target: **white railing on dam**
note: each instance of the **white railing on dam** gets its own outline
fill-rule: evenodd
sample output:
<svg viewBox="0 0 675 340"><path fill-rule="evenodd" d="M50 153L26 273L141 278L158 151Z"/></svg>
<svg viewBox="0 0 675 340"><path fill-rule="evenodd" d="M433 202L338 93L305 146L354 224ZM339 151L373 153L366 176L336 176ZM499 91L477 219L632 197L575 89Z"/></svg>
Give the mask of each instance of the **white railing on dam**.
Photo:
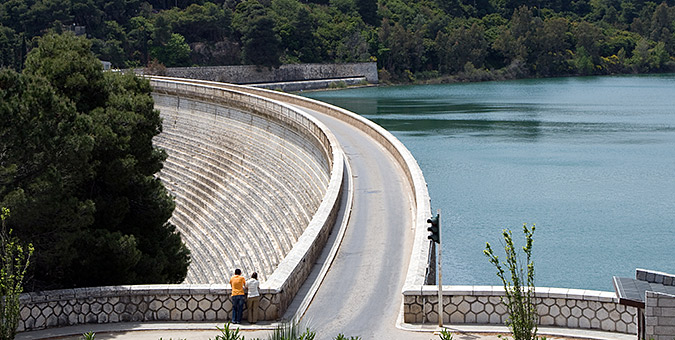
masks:
<svg viewBox="0 0 675 340"><path fill-rule="evenodd" d="M288 193L277 193L282 196L301 203L295 211L305 215L306 203L312 206L306 225L290 231L295 240L291 249L287 249L282 259L261 283L260 315L262 320L277 320L283 314L309 273L331 231L339 210L342 191L344 164L343 153L333 135L317 120L283 103L234 90L167 80L151 80L155 96L161 97L160 109L174 108L169 113L183 115L181 123L164 118L164 126L174 124L193 129L205 129L213 117L194 117L207 112L233 118L230 122L240 128L245 120L268 128L269 133L281 135L300 145L289 172L303 173L302 178L310 178L312 183L301 190L304 197L289 198ZM18 330L23 331L87 323L105 323L131 321L226 321L231 314L230 288L229 284L215 283L210 284L141 285L80 288L21 294L21 319ZM271 174L282 171L274 166L287 163L267 164L268 168L259 169L272 158L264 158L261 165L250 160L263 155L244 153L228 158L224 149L209 149L217 135L196 142L197 130L184 133L173 130L170 136L161 137L166 145L174 143L175 158L170 156L166 181L178 188L179 181L190 182L179 194L183 196L186 208L180 209L182 222L189 219L210 224L213 216L206 216L224 202L206 201L202 198L217 199L226 197L212 194L230 184L249 190L248 195L262 194L259 182L240 181L256 172L239 172L239 182L220 171L215 165L229 163L258 167L257 171L266 171ZM256 142L248 149L257 152L270 152L259 146L269 142L276 148L285 149L284 159L291 157L288 153L293 147L285 143L273 143L271 136L258 134ZM192 248L208 244L216 250L225 246L226 240L196 237L206 232L190 230L193 240ZM281 175L268 178L279 183L292 180ZM192 166L197 167L186 177L181 174ZM280 202L269 201L256 206L262 207ZM286 205L276 212L291 212ZM295 187L304 188L296 178L293 183ZM219 212L220 216L235 212L231 210ZM259 261L268 263L273 260L260 257ZM255 230L248 234L251 238L261 230ZM264 213L250 213L255 219ZM214 261L229 254L220 254ZM323 166L305 166L319 163ZM197 145L210 146L202 149ZM226 178L227 183L218 183ZM262 253L267 249L256 249Z"/></svg>

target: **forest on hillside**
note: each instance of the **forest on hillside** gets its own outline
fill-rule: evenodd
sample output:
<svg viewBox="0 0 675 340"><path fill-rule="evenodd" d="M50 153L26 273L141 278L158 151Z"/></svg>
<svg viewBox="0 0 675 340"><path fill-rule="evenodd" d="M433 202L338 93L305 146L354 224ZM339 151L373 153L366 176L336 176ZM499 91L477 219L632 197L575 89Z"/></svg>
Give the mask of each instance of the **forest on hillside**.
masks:
<svg viewBox="0 0 675 340"><path fill-rule="evenodd" d="M33 45L35 37L54 31L72 30L91 39L93 51L100 59L110 61L115 68L142 67L154 61L167 67L252 64L273 67L286 63L328 63L377 61L383 80L407 81L452 75L474 80L518 77L660 72L675 71L675 1L658 3L640 0L303 0L6 0L0 6L0 64L20 70L26 55Z"/></svg>

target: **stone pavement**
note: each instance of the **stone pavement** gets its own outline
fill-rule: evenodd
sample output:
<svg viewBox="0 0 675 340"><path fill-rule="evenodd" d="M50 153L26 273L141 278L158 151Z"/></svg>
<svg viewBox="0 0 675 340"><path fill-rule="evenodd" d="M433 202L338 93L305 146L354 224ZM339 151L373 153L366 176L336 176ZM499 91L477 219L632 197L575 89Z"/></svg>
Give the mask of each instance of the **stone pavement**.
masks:
<svg viewBox="0 0 675 340"><path fill-rule="evenodd" d="M21 333L17 334L16 340L33 340L46 339L77 340L81 339L83 333L94 331L97 340L184 340L203 340L214 339L217 335L221 334L216 327L223 327L223 323L203 323L199 322L177 323L126 323L81 325L68 327ZM636 340L636 335L598 331L560 328L539 328L539 334L549 339L585 339L608 340ZM482 325L445 325L453 334L455 340L500 340L498 334L505 334L508 330L505 326ZM401 331L395 340L420 340L439 339L437 325L402 324L397 326ZM263 322L256 325L243 324L238 326L240 333L248 339L265 339L279 323L273 322ZM325 338L318 333L317 340L334 338L337 334ZM343 332L347 336L360 336L357 334L350 334L348 329Z"/></svg>

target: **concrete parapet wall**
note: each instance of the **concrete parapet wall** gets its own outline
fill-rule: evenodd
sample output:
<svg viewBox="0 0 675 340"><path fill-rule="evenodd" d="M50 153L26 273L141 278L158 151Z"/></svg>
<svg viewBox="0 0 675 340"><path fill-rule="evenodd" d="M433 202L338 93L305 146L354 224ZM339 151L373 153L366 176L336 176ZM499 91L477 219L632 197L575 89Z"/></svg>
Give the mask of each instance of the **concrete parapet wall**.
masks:
<svg viewBox="0 0 675 340"><path fill-rule="evenodd" d="M614 293L588 290L536 287L535 299L539 316L539 325L570 328L589 329L635 334L637 330L637 308L620 305ZM496 324L503 325L509 316L505 305L501 299L506 297L502 286L443 286L443 323L448 324ZM421 291L404 291L404 322L415 323L438 323L438 292L435 286L424 286Z"/></svg>
<svg viewBox="0 0 675 340"><path fill-rule="evenodd" d="M336 220L342 191L344 164L343 154L334 136L317 120L285 104L232 89L217 88L173 81L154 79L151 83L155 92L167 97L186 98L194 104L198 102L220 104L236 113L248 112L256 117L277 123L298 134L306 137L306 142L316 150L325 161L328 181L320 201L307 225L290 250L272 273L261 284L262 299L260 305L261 320L276 320L282 316L311 270L322 249ZM230 288L228 284L184 284L180 285L155 285L100 287L28 293L21 295L19 331L37 330L45 328L90 323L107 323L129 321L225 321L230 319L231 313ZM196 206L202 206L205 202L195 202ZM266 140L262 139L258 143L264 144ZM252 159L257 155L246 155Z"/></svg>
<svg viewBox="0 0 675 340"><path fill-rule="evenodd" d="M21 299L21 320L19 324L19 331L68 326L77 324L154 321L209 321L228 320L232 313L231 291L229 285L134 285L70 289L22 294ZM279 296L275 290L262 289L259 315L266 320L274 320L278 314Z"/></svg>
<svg viewBox="0 0 675 340"><path fill-rule="evenodd" d="M662 284L666 286L675 286L675 275L670 274L661 272L637 268L636 271L636 279L647 282L652 283Z"/></svg>
<svg viewBox="0 0 675 340"><path fill-rule="evenodd" d="M375 62L365 62L363 63L323 64L289 64L283 65L278 68L269 68L251 65L214 66L208 67L182 67L166 68L164 76L180 78L196 79L237 84L250 84L280 82L290 82L345 78L364 77L368 83L378 83L378 77L377 66ZM143 74L144 69L136 69L134 73Z"/></svg>
<svg viewBox="0 0 675 340"><path fill-rule="evenodd" d="M336 88L349 86L362 85L367 82L366 77L354 77L350 78L326 79L319 80L299 81L264 83L250 85L259 88L289 92L294 92L308 90L329 88L334 87Z"/></svg>

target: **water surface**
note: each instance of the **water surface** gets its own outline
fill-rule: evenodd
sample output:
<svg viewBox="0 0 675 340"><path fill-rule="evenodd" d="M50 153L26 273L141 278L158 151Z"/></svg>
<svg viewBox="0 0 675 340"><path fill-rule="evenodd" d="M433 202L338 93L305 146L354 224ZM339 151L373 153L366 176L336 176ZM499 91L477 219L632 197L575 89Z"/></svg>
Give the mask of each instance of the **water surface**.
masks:
<svg viewBox="0 0 675 340"><path fill-rule="evenodd" d="M460 84L383 87L307 93L307 96L340 106L365 116L389 130L409 148L421 166L428 184L433 210L442 209L443 278L444 284L501 284L483 252L487 240L501 253L500 230L509 227L520 241L523 223L536 224L534 255L537 285L613 291L612 275L633 277L636 267L675 273L675 75L648 76L587 77Z"/></svg>

